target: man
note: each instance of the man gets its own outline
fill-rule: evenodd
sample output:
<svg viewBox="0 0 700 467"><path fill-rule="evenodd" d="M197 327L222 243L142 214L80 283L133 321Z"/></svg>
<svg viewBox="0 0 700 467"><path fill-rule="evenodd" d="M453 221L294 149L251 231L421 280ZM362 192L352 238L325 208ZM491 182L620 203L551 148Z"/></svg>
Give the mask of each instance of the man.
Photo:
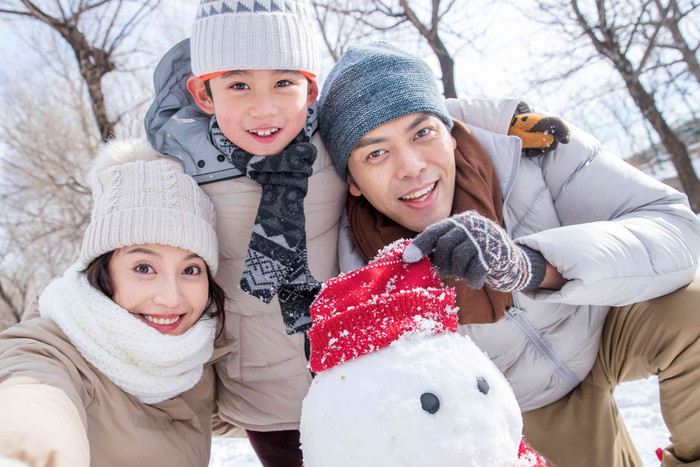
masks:
<svg viewBox="0 0 700 467"><path fill-rule="evenodd" d="M663 415L673 439L664 452L664 465L700 465L700 291L695 277L700 253L700 223L682 194L654 180L603 150L595 139L572 126L569 143L534 158L521 154L521 140L465 125L451 118L426 63L384 43L350 48L330 73L321 95L320 132L341 176L347 179L350 189L347 212L351 241L366 261L385 245L401 237L416 237L403 258L410 262L427 253L445 279L455 275L461 331L471 337L508 377L524 414L525 438L555 465L615 466L642 465L611 396L618 383L658 374ZM454 116L503 132L518 102L492 105L477 115L465 113L459 100L447 103Z"/></svg>

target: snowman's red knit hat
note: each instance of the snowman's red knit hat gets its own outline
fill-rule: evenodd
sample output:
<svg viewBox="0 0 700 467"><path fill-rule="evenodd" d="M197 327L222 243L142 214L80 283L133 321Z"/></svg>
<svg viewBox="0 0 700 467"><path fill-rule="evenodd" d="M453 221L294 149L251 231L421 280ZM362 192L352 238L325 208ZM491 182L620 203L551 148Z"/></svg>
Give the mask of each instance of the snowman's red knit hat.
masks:
<svg viewBox="0 0 700 467"><path fill-rule="evenodd" d="M407 264L400 257L408 241L399 241L383 251L367 266L327 281L311 307L312 327L308 333L311 344L310 367L315 373L389 345L405 333L418 330L432 333L456 332L458 321L455 305L455 290L443 287L435 271L426 256L417 263Z"/></svg>

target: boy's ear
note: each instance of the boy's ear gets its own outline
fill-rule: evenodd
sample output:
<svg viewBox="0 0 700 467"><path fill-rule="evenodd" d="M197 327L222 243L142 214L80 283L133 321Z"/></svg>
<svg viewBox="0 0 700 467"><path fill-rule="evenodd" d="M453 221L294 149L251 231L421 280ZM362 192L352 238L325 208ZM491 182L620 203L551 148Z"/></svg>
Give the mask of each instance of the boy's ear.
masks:
<svg viewBox="0 0 700 467"><path fill-rule="evenodd" d="M187 89L193 97L197 105L205 112L209 114L214 114L214 106L212 100L207 93L204 82L192 75L187 81Z"/></svg>
<svg viewBox="0 0 700 467"><path fill-rule="evenodd" d="M312 105L318 97L319 91L317 83L309 81L309 87L307 101L307 107Z"/></svg>

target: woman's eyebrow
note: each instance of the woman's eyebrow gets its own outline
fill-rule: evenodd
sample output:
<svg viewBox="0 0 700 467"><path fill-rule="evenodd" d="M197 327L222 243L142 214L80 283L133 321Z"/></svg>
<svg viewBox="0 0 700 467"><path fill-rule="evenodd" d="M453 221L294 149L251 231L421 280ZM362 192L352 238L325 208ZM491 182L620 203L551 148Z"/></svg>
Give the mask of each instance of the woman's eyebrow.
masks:
<svg viewBox="0 0 700 467"><path fill-rule="evenodd" d="M161 257L163 255L161 255L155 251L144 247L136 247L126 252L125 254L132 254L136 253L145 254Z"/></svg>

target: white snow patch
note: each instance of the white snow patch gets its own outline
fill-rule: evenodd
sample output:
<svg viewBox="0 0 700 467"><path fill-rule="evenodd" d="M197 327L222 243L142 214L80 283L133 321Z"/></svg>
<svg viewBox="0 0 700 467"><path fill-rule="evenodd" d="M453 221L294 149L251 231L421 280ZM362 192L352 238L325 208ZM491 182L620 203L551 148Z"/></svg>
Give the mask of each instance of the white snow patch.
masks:
<svg viewBox="0 0 700 467"><path fill-rule="evenodd" d="M645 467L658 467L660 463L656 457L655 450L659 447L663 448L669 444L669 434L661 416L658 395L658 379L654 377L638 381L623 383L617 389L614 396L631 437L641 456ZM209 467L224 467L232 465L239 467L261 467L261 463L257 459L247 439L243 438L215 438L212 447L212 454Z"/></svg>

